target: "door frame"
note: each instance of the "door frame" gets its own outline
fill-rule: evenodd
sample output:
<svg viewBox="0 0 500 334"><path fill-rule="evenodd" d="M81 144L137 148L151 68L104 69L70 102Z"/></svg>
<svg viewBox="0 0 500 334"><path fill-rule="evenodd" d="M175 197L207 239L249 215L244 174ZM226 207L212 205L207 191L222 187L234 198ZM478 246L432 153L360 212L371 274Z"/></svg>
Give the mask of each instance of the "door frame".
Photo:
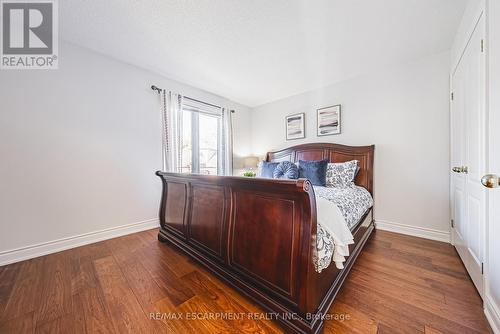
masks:
<svg viewBox="0 0 500 334"><path fill-rule="evenodd" d="M498 117L494 112L492 106L498 108L500 99L493 97L493 91L498 88L500 83L499 68L500 61L496 60L492 66L493 59L497 59L500 45L500 34L497 32L500 25L500 5L494 0L488 0L485 5L486 19L486 69L487 73L486 84L487 99L486 114L488 124L487 129L487 164L488 172L499 174L498 165L498 161L494 161L494 144L498 145L498 139L491 138L496 129L495 125L500 121ZM494 333L500 333L500 301L495 299L491 291L491 286L489 280L492 275L491 263L489 259L494 256L492 247L496 244L492 242L494 236L490 233L495 222L495 213L498 221L498 209L496 209L495 202L499 195L491 192L494 191L499 192L500 189L492 189L487 192L486 237L486 246L484 278L485 291L484 306L484 312L492 328ZM494 54L492 54L491 44L494 44ZM498 275L498 267L496 271Z"/></svg>

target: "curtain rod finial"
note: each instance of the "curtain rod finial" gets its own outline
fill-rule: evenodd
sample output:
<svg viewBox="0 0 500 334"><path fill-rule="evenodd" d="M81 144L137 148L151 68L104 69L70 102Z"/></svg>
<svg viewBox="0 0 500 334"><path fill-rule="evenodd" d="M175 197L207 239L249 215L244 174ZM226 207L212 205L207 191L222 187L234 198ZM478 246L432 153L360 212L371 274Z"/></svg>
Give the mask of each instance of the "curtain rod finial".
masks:
<svg viewBox="0 0 500 334"><path fill-rule="evenodd" d="M162 91L162 89L154 85L152 85L151 88L153 90L155 90L159 93L163 92Z"/></svg>

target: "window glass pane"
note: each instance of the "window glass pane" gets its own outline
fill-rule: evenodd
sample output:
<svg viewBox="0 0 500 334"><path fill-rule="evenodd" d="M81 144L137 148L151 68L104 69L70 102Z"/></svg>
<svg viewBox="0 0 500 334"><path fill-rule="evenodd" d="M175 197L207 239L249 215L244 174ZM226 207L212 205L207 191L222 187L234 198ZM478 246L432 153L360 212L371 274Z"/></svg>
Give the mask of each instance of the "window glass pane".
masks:
<svg viewBox="0 0 500 334"><path fill-rule="evenodd" d="M217 175L218 169L218 136L219 118L199 113L199 169L201 174Z"/></svg>
<svg viewBox="0 0 500 334"><path fill-rule="evenodd" d="M182 113L183 117L182 118L182 131L181 154L181 173L192 173L192 148L193 150L192 143L192 112L184 110Z"/></svg>

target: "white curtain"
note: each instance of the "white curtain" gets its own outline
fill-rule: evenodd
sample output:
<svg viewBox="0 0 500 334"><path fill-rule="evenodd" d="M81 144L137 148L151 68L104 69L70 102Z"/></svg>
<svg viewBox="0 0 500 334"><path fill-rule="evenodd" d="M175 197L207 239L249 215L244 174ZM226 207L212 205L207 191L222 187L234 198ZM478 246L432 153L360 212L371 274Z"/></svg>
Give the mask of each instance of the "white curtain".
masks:
<svg viewBox="0 0 500 334"><path fill-rule="evenodd" d="M221 131L221 146L219 149L221 159L220 160L221 166L220 171L222 175L233 175L233 154L232 113L229 108L223 108L222 111L221 124L222 122Z"/></svg>
<svg viewBox="0 0 500 334"><path fill-rule="evenodd" d="M163 90L161 95L163 130L163 170L169 172L180 172L181 160L181 154L180 150L182 143L181 128L182 130L181 121L182 102L183 98L182 95L172 92L167 92Z"/></svg>

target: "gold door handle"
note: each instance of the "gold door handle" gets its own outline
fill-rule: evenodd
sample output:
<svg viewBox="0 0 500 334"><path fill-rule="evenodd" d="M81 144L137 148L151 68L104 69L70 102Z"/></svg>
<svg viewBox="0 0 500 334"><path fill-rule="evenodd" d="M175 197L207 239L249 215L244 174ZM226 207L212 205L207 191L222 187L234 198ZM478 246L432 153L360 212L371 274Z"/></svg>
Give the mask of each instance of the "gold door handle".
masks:
<svg viewBox="0 0 500 334"><path fill-rule="evenodd" d="M498 176L494 174L486 174L481 178L481 182L485 187L490 188L494 188L499 187L500 183L500 180Z"/></svg>

